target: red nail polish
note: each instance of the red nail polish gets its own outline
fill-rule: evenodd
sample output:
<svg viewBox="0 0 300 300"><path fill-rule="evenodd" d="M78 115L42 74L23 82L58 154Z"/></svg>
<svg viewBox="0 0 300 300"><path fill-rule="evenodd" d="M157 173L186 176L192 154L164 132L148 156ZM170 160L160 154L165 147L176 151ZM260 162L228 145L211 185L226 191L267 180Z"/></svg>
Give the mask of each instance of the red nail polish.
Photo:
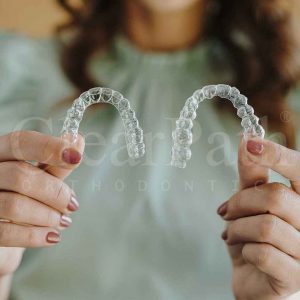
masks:
<svg viewBox="0 0 300 300"><path fill-rule="evenodd" d="M70 148L63 150L62 159L67 163L72 164L76 164L80 162L81 158L81 154L77 151L74 149Z"/></svg>
<svg viewBox="0 0 300 300"><path fill-rule="evenodd" d="M63 227L69 227L71 225L72 221L72 220L69 216L65 215L63 215L61 216L60 225Z"/></svg>
<svg viewBox="0 0 300 300"><path fill-rule="evenodd" d="M43 170L47 170L45 169L50 165L43 163L39 163L38 167Z"/></svg>
<svg viewBox="0 0 300 300"><path fill-rule="evenodd" d="M250 140L248 140L247 143L247 148L248 152L249 152L254 155L258 155L262 154L262 153L264 149L264 147L262 143L258 141Z"/></svg>
<svg viewBox="0 0 300 300"><path fill-rule="evenodd" d="M71 197L71 199L67 207L67 208L69 211L74 212L78 210L79 206L79 204L77 200L73 194Z"/></svg>
<svg viewBox="0 0 300 300"><path fill-rule="evenodd" d="M227 234L227 230L226 230L222 233L221 238L225 241L226 241L228 237Z"/></svg>
<svg viewBox="0 0 300 300"><path fill-rule="evenodd" d="M223 217L227 212L227 207L228 201L227 201L222 204L220 206L217 211L218 214Z"/></svg>
<svg viewBox="0 0 300 300"><path fill-rule="evenodd" d="M55 232L49 232L46 237L46 240L48 243L55 244L59 242L60 242L60 237L59 233Z"/></svg>

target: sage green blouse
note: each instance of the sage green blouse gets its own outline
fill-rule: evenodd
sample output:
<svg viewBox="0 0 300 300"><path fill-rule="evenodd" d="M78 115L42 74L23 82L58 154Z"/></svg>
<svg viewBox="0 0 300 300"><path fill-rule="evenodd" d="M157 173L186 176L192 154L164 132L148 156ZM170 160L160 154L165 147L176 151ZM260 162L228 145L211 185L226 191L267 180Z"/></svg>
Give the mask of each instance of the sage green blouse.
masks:
<svg viewBox="0 0 300 300"><path fill-rule="evenodd" d="M80 201L80 209L73 217L73 226L62 232L62 242L51 248L26 250L22 264L14 276L11 298L15 300L155 300L221 300L233 299L231 288L231 267L226 248L220 237L224 224L216 212L217 207L236 191L238 176L236 166L238 135L241 130L240 121L236 116L216 109L214 101L206 101L199 106L198 115L194 128L193 156L186 169L177 169L170 166L171 132L185 100L197 89L206 84L226 82L231 78L226 64L220 64L218 69L212 69L207 56L213 51L221 60L223 55L219 45L214 40L199 44L190 49L169 53L144 53L138 50L124 38L118 36L108 54L97 54L89 65L93 76L99 84L118 90L130 100L145 133L146 157L135 161L128 158L120 116L112 106L87 112L79 130L86 136L86 147L82 164L66 181L75 189ZM45 133L58 136L68 107L71 103L59 105L61 101L75 95L76 90L64 75L59 62L60 44L54 39L36 40L3 31L0 35L0 134L19 129L39 130ZM291 102L297 113L297 97L295 93L291 97ZM274 173L274 180L283 180Z"/></svg>

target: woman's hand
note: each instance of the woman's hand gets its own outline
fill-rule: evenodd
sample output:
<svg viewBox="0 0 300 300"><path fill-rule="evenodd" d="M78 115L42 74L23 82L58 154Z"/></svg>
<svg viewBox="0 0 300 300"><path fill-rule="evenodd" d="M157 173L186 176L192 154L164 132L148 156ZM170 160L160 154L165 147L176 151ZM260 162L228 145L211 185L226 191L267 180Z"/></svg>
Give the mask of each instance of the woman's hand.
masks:
<svg viewBox="0 0 300 300"><path fill-rule="evenodd" d="M227 228L222 235L228 246L233 264L233 288L236 299L241 300L251 300L300 299L300 295L295 294L300 290L300 165L300 153L266 140L256 139L244 140L240 143L239 156L240 191L234 195L218 209L218 213L227 221ZM268 169L274 170L291 181L291 187L278 183L268 183Z"/></svg>
<svg viewBox="0 0 300 300"><path fill-rule="evenodd" d="M54 245L60 241L60 230L67 227L71 224L70 214L78 209L78 203L73 190L63 182L64 178L70 174L79 164L84 147L84 140L80 135L75 145L70 146L67 140L42 134L34 131L19 131L0 136L0 255L0 277L7 276L16 270L21 260L23 249L27 247L45 247ZM38 162L35 165L27 161Z"/></svg>

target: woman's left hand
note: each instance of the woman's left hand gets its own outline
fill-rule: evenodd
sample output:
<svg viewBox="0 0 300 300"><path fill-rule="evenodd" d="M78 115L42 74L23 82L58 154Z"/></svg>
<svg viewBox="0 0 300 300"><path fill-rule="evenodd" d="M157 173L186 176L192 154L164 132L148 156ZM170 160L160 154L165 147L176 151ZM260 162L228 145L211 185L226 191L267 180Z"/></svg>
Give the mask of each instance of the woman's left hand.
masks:
<svg viewBox="0 0 300 300"><path fill-rule="evenodd" d="M247 141L242 140L239 151L240 190L227 201L218 209L218 213L228 222L226 230L222 233L222 238L226 241L233 264L233 291L237 300L266 300L289 299L300 299L300 275L300 153L269 141L256 138ZM278 183L268 183L268 169L274 170L291 181L291 187Z"/></svg>

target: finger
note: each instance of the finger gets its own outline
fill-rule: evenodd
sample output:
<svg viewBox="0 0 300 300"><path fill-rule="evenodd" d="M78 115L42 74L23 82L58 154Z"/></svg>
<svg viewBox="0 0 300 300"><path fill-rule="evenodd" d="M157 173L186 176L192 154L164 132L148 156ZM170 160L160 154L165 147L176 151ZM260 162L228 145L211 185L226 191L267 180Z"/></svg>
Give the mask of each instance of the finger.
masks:
<svg viewBox="0 0 300 300"><path fill-rule="evenodd" d="M259 167L264 167L269 168L280 174L285 177L291 181L293 187L297 193L300 193L300 154L299 152L285 147L268 140L256 139L252 138L247 143L247 157ZM256 151L255 149L261 149L260 151Z"/></svg>
<svg viewBox="0 0 300 300"><path fill-rule="evenodd" d="M66 183L52 175L45 172L33 166L29 163L21 161L9 161L0 163L0 189L3 190L12 191L29 197L39 201L59 211L59 212L67 214L78 209L79 205L74 192Z"/></svg>
<svg viewBox="0 0 300 300"><path fill-rule="evenodd" d="M243 217L269 213L282 219L300 231L300 196L288 187L280 183L271 183L252 188L245 189L237 193L230 198L226 204L226 211L223 218L228 221Z"/></svg>
<svg viewBox="0 0 300 300"><path fill-rule="evenodd" d="M56 244L60 241L60 233L55 229L50 228L46 227L24 226L7 222L0 222L0 247L23 247L27 248L32 247L43 247L50 246Z"/></svg>
<svg viewBox="0 0 300 300"><path fill-rule="evenodd" d="M0 219L5 219L13 222L14 223L19 223L31 225L47 227L64 228L68 227L72 222L70 217L64 214L59 213L57 210L52 209L44 204L26 196L17 193L11 192L3 192L3 190L0 194Z"/></svg>
<svg viewBox="0 0 300 300"><path fill-rule="evenodd" d="M269 170L269 169L263 166L258 165L254 163L248 158L246 146L247 144L247 137L243 137L240 142L238 152L238 166L240 182L240 189L244 189L250 187L259 185L268 182Z"/></svg>
<svg viewBox="0 0 300 300"><path fill-rule="evenodd" d="M249 139L248 135L243 135L240 142L238 150L238 165L239 177L240 181L239 188L241 190L251 187L255 186L255 187L268 182L269 173L269 169L264 167L259 166L254 163L248 159L247 154L247 148L246 150L247 140ZM241 246L237 246L235 247L229 247L229 251L234 264L238 266L241 262L241 255L240 257ZM223 208L224 211L224 205Z"/></svg>
<svg viewBox="0 0 300 300"><path fill-rule="evenodd" d="M300 272L300 267L298 262L293 258L272 246L264 243L260 244L254 243L248 243L244 245L242 250L242 254L245 261L251 264L264 273L283 284L283 286L290 285L291 292L295 292L299 289L299 284Z"/></svg>
<svg viewBox="0 0 300 300"><path fill-rule="evenodd" d="M68 167L61 167L53 166L49 164L41 163L40 162L39 167L48 173L53 175L61 179L65 179L73 170L79 166L79 163L77 163L78 159L78 153L82 156L85 147L84 138L82 135L78 134L78 137L74 143L72 143L72 147L66 148L63 152L62 156L65 160L69 162ZM61 137L64 141L71 144L71 136L67 135L63 136L65 137ZM74 165L73 162L77 162Z"/></svg>
<svg viewBox="0 0 300 300"><path fill-rule="evenodd" d="M0 162L14 160L35 161L53 166L60 167L68 169L73 167L80 162L81 156L79 151L83 150L82 146L83 142L81 141L82 137L78 138L79 142L77 144L71 145L68 139L60 138L47 135L33 131L15 131L0 137ZM74 148L74 145L79 147L80 149ZM65 151L69 149L68 153Z"/></svg>
<svg viewBox="0 0 300 300"><path fill-rule="evenodd" d="M8 274L13 274L14 271L18 268L20 264L22 259L22 255L25 249L23 248L13 247L15 248L0 247L0 267L1 265L0 277L6 276ZM1 298L1 290L0 292L0 299L9 299L7 298Z"/></svg>
<svg viewBox="0 0 300 300"><path fill-rule="evenodd" d="M297 258L300 258L300 233L294 227L277 217L269 214L261 215L241 218L231 222L228 224L226 241L228 245L236 245L250 242L265 243L272 245L287 254Z"/></svg>

